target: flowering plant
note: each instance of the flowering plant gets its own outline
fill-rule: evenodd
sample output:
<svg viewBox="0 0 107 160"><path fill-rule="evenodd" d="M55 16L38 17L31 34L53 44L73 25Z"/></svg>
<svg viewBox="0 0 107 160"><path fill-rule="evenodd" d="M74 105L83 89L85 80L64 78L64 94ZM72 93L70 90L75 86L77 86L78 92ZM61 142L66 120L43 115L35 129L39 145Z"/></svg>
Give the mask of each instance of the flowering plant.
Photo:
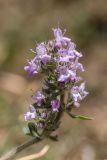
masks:
<svg viewBox="0 0 107 160"><path fill-rule="evenodd" d="M25 149L31 145L40 141L47 137L53 140L58 140L56 135L52 135L53 131L59 128L61 117L65 111L70 117L83 120L91 120L92 118L85 116L72 114L72 109L80 107L80 102L89 94L85 89L85 83L79 75L78 71L83 72L85 67L79 62L79 58L83 55L76 50L76 45L72 42L70 38L64 36L65 32L65 29L64 32L59 28L55 28L57 29L53 29L54 39L50 40L47 42L43 42L37 45L35 50L31 50L34 54L34 58L29 61L27 67L26 65L24 69L28 72L29 76L37 75L38 73L42 73L45 77L44 84L41 90L42 91L38 91L33 95L34 103L29 106L29 111L24 114L25 119L28 123L27 127L24 127L23 130L26 134L32 136L33 138L22 144L14 148L5 154L0 158L2 160L9 160L15 157L16 154Z"/></svg>
<svg viewBox="0 0 107 160"><path fill-rule="evenodd" d="M85 82L80 83L82 79L79 75L78 71L82 72L85 70L84 69L83 65L79 62L79 58L81 58L82 54L77 51L75 43L73 43L71 39L67 37L65 37L65 29L63 32L60 28L56 28L52 30L54 34L54 39L50 40L47 42L43 42L37 45L35 50L30 50L35 53L34 54L34 58L32 60L28 61L28 65L23 68L28 72L29 76L38 75L36 74L41 73L45 76L44 85L41 91L38 91L33 95L34 103L29 106L29 111L24 115L25 119L25 121L28 121L28 126L24 128L24 132L29 135L40 138L46 137L50 137L51 139L56 140L58 136L52 136L51 133L56 130L59 126L60 124L60 120L63 114L63 112L66 112L70 117L80 119L86 120L90 120L91 118L84 116L78 115L74 115L72 112L73 109L80 106L80 102L88 95L88 93L85 89Z"/></svg>

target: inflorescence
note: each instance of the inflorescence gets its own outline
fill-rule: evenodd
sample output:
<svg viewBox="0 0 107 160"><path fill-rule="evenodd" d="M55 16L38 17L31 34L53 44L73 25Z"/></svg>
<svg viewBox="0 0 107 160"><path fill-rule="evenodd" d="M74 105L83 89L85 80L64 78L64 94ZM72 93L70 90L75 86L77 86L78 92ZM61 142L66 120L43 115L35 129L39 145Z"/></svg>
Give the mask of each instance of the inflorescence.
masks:
<svg viewBox="0 0 107 160"><path fill-rule="evenodd" d="M46 136L51 137L51 133L56 130L59 126L61 117L62 117L63 112L65 112L73 118L86 119L92 119L85 116L77 115L72 114L72 109L80 106L80 102L88 95L88 93L85 89L85 83L81 77L79 75L80 72L84 72L84 68L82 64L81 64L78 59L82 57L82 53L81 53L76 50L76 46L75 43L73 43L71 39L67 37L65 37L65 29L63 32L60 28L56 28L52 30L54 34L54 39L47 41L49 42L44 42L37 44L36 49L30 51L34 52L34 57L33 59L28 61L28 65L23 68L28 72L29 76L37 75L39 73L43 74L45 78L43 87L42 87L41 91L37 91L33 96L34 103L29 106L29 111L24 115L25 119L25 121L29 121L28 125L29 126L25 128L26 133L32 136L36 136L40 137L45 135Z"/></svg>

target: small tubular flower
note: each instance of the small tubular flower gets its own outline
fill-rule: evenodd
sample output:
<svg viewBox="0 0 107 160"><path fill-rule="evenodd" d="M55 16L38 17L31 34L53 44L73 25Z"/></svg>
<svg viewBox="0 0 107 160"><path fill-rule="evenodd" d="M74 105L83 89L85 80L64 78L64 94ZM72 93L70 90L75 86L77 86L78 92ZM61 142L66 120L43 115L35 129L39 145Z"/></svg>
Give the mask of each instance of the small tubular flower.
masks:
<svg viewBox="0 0 107 160"><path fill-rule="evenodd" d="M57 29L53 29L54 34L55 38L55 45L58 49L59 48L63 45L67 45L67 43L68 43L72 40L70 38L66 37L64 37L62 32L60 28L55 28Z"/></svg>
<svg viewBox="0 0 107 160"><path fill-rule="evenodd" d="M58 112L58 110L60 106L60 101L57 99L51 101L52 111L54 112Z"/></svg>
<svg viewBox="0 0 107 160"><path fill-rule="evenodd" d="M73 99L74 103L76 103L84 99L88 94L87 90L86 92L85 89L85 82L84 82L79 85L81 86L73 86L71 90L71 95Z"/></svg>
<svg viewBox="0 0 107 160"><path fill-rule="evenodd" d="M38 73L40 70L40 66L37 59L35 58L30 61L28 61L28 63L29 65L24 67L25 71L26 71L30 74L28 75L31 76Z"/></svg>
<svg viewBox="0 0 107 160"><path fill-rule="evenodd" d="M45 97L42 92L38 91L39 92L36 92L33 96L34 101L40 106L45 98Z"/></svg>
<svg viewBox="0 0 107 160"><path fill-rule="evenodd" d="M25 115L24 113L25 121L31 120L35 118L36 118L36 112L35 108L31 105L29 106L29 110Z"/></svg>

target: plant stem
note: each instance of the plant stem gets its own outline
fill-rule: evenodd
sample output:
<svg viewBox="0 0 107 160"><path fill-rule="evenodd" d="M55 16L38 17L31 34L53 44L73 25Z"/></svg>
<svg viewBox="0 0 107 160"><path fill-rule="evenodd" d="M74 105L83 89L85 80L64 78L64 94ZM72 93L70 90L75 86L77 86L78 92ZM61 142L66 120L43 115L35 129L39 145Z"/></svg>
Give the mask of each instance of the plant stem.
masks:
<svg viewBox="0 0 107 160"><path fill-rule="evenodd" d="M1 157L0 156L0 160L12 160L12 157L13 159L16 155L18 153L30 146L41 141L43 139L36 137L32 139L14 148L5 154Z"/></svg>

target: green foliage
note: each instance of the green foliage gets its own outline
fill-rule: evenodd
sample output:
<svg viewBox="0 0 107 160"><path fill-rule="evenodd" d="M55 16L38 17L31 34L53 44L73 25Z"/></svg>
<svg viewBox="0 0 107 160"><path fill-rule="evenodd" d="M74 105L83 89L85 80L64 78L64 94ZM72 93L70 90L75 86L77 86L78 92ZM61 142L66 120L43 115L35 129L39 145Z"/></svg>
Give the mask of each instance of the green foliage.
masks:
<svg viewBox="0 0 107 160"><path fill-rule="evenodd" d="M29 129L28 126L27 127L23 127L23 130L24 134L29 135L31 134Z"/></svg>
<svg viewBox="0 0 107 160"><path fill-rule="evenodd" d="M34 123L33 122L29 122L27 127L24 127L23 130L24 134L35 137L40 137L38 131L37 133L37 129Z"/></svg>
<svg viewBox="0 0 107 160"><path fill-rule="evenodd" d="M93 118L91 117L86 116L82 115L75 115L67 111L67 114L71 117L76 119L85 120L93 120Z"/></svg>

